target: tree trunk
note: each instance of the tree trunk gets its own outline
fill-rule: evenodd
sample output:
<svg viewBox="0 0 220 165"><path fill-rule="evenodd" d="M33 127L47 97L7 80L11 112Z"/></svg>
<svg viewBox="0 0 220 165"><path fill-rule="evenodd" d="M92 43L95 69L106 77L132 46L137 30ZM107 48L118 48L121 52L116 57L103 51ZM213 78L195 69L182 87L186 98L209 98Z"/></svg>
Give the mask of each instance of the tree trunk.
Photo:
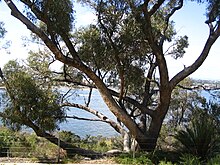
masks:
<svg viewBox="0 0 220 165"><path fill-rule="evenodd" d="M68 143L58 139L58 138L48 133L41 129L33 123L33 122L26 118L23 118L24 124L29 127L33 129L37 136L45 138L51 142L52 143L58 146L59 144L62 149L66 150L68 158L69 157L71 157L77 154L83 156L88 157L94 159L99 158L103 156L101 153L93 152L95 151L83 149L73 145L73 144Z"/></svg>
<svg viewBox="0 0 220 165"><path fill-rule="evenodd" d="M131 139L128 133L127 134L126 130L123 136L123 151L126 152L130 152L130 143Z"/></svg>
<svg viewBox="0 0 220 165"><path fill-rule="evenodd" d="M169 101L165 103L167 104L159 105L157 111L157 112L154 117L153 117L149 127L149 129L146 133L144 138L137 138L136 140L141 150L151 152L155 150L157 143L157 142L160 132L163 122L164 118L167 113L169 106Z"/></svg>
<svg viewBox="0 0 220 165"><path fill-rule="evenodd" d="M155 150L160 131L163 121L164 120L158 119L154 120L152 120L149 130L146 135L145 138L136 139L141 150L150 152Z"/></svg>

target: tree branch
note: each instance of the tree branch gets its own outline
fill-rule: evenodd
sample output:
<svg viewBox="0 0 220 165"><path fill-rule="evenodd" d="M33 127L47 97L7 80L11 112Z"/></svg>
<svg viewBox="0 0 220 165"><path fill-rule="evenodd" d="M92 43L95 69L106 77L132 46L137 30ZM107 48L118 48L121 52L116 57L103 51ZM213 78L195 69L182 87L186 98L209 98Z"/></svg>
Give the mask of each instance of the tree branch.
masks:
<svg viewBox="0 0 220 165"><path fill-rule="evenodd" d="M138 127L136 123L131 119L129 115L124 112L118 105L109 92L108 89L100 78L87 66L82 63L82 61L77 61L81 59L72 59L64 55L57 47L48 37L41 29L36 26L21 13L14 4L11 0L4 0L10 9L11 9L12 15L26 25L28 29L39 36L50 50L55 54L56 59L68 65L76 68L84 72L95 84L100 92L103 99L109 108L113 113L116 116L121 120L132 133L134 135L138 137L142 137L144 136L140 129ZM65 41L66 39L67 35L63 35ZM66 44L68 45L69 39Z"/></svg>
<svg viewBox="0 0 220 165"><path fill-rule="evenodd" d="M170 17L178 10L182 8L183 6L183 0L179 0L179 5L173 8L170 13L166 16L165 21L166 26L163 32L163 35L160 41L160 44L159 44L162 48L165 39L165 37L166 39L165 34L168 28L169 24Z"/></svg>
<svg viewBox="0 0 220 165"><path fill-rule="evenodd" d="M74 115L70 116L66 116L63 118L67 118L80 120L91 121L96 121L109 123L105 121L100 119L96 119L86 118L78 117ZM58 116L58 118L59 118L59 117Z"/></svg>
<svg viewBox="0 0 220 165"><path fill-rule="evenodd" d="M194 86L192 87L188 87L180 85L176 85L179 87L183 89L190 90L190 91L195 90L203 90L207 91L220 90L220 87L207 87L203 85Z"/></svg>
<svg viewBox="0 0 220 165"><path fill-rule="evenodd" d="M112 120L108 118L108 117L101 113L97 111L86 106L81 105L79 104L71 103L65 102L67 103L64 103L60 106L64 107L65 107L65 106L78 108L86 111L98 117L99 119L100 120L94 119L90 119L80 118L84 120L96 121L100 121L105 122L112 126L116 131L122 134L124 134L124 132L125 130L118 124ZM75 118L77 118L76 116Z"/></svg>
<svg viewBox="0 0 220 165"><path fill-rule="evenodd" d="M185 68L173 77L170 81L170 86L172 90L180 81L188 76L197 70L203 63L207 57L209 53L212 46L218 38L220 35L220 25L218 25L218 27L215 32L211 33L210 34L201 53L200 55L195 62L191 65Z"/></svg>
<svg viewBox="0 0 220 165"><path fill-rule="evenodd" d="M153 6L149 12L149 15L152 16L160 7L165 1L166 0L158 0L158 2Z"/></svg>
<svg viewBox="0 0 220 165"><path fill-rule="evenodd" d="M62 62L71 65L69 64L74 65L72 64L78 65L75 61L70 58L64 56L60 50L57 47L48 37L41 29L36 26L21 13L17 8L14 3L10 0L4 0L8 6L11 10L11 15L18 19L19 20L31 31L39 36L50 50L53 52L56 58L57 59Z"/></svg>
<svg viewBox="0 0 220 165"><path fill-rule="evenodd" d="M139 103L135 100L129 97L124 97L123 100L124 100L138 108L142 113L150 115L152 118L154 115L154 111L150 109L146 106L143 105ZM109 89L109 90L113 96L119 97L119 93L118 93L113 90Z"/></svg>

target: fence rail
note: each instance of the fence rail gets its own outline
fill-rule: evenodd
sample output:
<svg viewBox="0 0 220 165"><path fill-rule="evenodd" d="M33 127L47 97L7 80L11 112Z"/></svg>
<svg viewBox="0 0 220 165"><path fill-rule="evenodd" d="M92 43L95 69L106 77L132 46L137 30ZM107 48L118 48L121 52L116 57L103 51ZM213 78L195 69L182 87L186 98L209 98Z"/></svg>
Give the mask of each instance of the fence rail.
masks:
<svg viewBox="0 0 220 165"><path fill-rule="evenodd" d="M61 158L62 160L66 155L65 151L60 148L60 143L57 145L51 143L47 140L44 138L39 137L35 136L26 138L22 137L10 136L0 136L0 164L4 160L16 158L16 159L20 158L21 159L27 158L40 160L42 162L48 162L46 161L53 162L59 162Z"/></svg>

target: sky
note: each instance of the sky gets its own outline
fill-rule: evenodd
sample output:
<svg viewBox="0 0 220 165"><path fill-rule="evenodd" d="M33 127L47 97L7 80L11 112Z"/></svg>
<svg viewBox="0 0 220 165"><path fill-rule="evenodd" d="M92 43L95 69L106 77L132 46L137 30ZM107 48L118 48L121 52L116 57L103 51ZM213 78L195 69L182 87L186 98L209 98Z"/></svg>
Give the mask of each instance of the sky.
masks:
<svg viewBox="0 0 220 165"><path fill-rule="evenodd" d="M192 2L186 1L184 7L176 13L174 15L172 18L175 23L175 27L179 35L187 35L189 38L189 46L186 50L186 53L183 58L179 60L175 60L167 56L167 61L169 68L169 72L170 78L183 69L184 65L188 66L193 63L195 59L199 56L204 46L206 40L208 36L209 30L208 26L204 23L206 19L205 14L205 6L196 4ZM3 0L0 4L0 21L4 21L6 30L8 31L4 40L0 40L0 46L4 44L7 40L11 40L11 45L9 49L10 53L7 53L4 49L0 49L0 66L2 67L8 60L13 59L25 59L31 47L28 44L25 48L22 39L25 35L28 37L30 33L28 29L20 22L14 18L10 15L10 11ZM194 73L190 77L197 79L214 80L220 80L220 64L220 37L215 44L214 44L208 57L202 66ZM77 28L88 24L95 21L95 15L88 8L84 7L79 4L74 4L76 12L75 14L76 18L76 22L75 27Z"/></svg>

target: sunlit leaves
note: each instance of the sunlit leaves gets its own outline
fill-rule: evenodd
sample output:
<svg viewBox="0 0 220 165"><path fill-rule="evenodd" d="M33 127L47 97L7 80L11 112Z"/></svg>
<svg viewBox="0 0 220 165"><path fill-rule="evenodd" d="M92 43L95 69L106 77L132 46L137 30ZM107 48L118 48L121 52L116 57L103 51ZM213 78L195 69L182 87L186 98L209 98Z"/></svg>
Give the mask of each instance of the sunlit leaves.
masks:
<svg viewBox="0 0 220 165"><path fill-rule="evenodd" d="M9 118L4 119L6 124L17 126L27 125L30 124L29 120L42 129L48 131L54 130L58 127L58 123L63 121L63 116L65 115L65 111L59 106L60 100L60 95L55 91L50 88L46 88L39 86L31 76L26 72L25 68L21 66L15 61L12 61L4 67L4 73L6 78L7 84L8 82L7 88L10 100L5 108L4 113Z"/></svg>
<svg viewBox="0 0 220 165"><path fill-rule="evenodd" d="M23 0L24 3L28 5L28 7L26 11L28 18L33 21L36 21L36 19L39 19L45 23L47 27L47 30L55 33L59 33L61 31L64 33L69 33L72 29L74 19L73 14L74 13L72 1L68 0L61 0L63 1L57 0L37 0L32 2L25 0Z"/></svg>
<svg viewBox="0 0 220 165"><path fill-rule="evenodd" d="M39 83L43 83L48 85L54 83L51 81L52 77L52 73L50 69L50 63L53 63L54 61L51 54L46 50L42 51L36 52L31 51L30 50L29 55L27 59L28 69L33 78Z"/></svg>
<svg viewBox="0 0 220 165"><path fill-rule="evenodd" d="M183 36L180 37L174 41L174 43L172 47L172 50L168 53L175 59L182 58L184 56L185 52L185 48L187 48L189 44L188 43L188 37L186 36L181 37Z"/></svg>
<svg viewBox="0 0 220 165"><path fill-rule="evenodd" d="M87 63L89 65L93 67L95 68L93 69L102 69L104 70L112 68L112 65L114 65L114 60L111 59L111 52L113 53L109 47L109 45L106 45L105 41L103 41L101 34L99 29L94 26L89 26L91 27L81 29L75 34L76 38L77 43L78 41L79 47L79 54L83 61Z"/></svg>

